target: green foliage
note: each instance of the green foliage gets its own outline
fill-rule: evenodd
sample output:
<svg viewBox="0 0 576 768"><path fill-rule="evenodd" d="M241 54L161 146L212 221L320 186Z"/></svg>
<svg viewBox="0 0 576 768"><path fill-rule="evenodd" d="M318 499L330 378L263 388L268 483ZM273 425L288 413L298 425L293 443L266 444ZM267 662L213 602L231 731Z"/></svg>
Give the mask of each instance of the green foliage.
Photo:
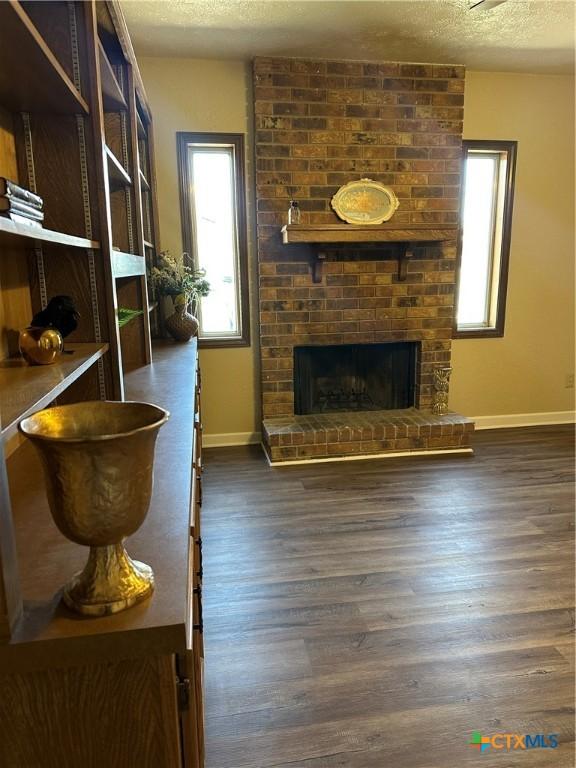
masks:
<svg viewBox="0 0 576 768"><path fill-rule="evenodd" d="M118 321L118 326L121 327L125 326L126 324L136 317L143 314L143 310L137 310L121 307L119 307L117 311Z"/></svg>
<svg viewBox="0 0 576 768"><path fill-rule="evenodd" d="M194 270L189 264L189 258L187 253L183 253L180 259L173 258L168 251L163 251L158 256L158 266L153 267L150 274L150 285L156 294L177 297L183 296L186 304L195 303L202 297L208 295L210 290L209 282L205 278L205 270Z"/></svg>

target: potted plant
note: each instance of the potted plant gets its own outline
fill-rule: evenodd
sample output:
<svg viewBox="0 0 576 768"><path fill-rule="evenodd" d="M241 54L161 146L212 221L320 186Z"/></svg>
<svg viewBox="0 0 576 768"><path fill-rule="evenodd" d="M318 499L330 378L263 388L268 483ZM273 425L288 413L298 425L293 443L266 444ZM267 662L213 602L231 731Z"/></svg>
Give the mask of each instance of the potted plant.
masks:
<svg viewBox="0 0 576 768"><path fill-rule="evenodd" d="M176 341L187 341L193 336L197 334L199 324L197 319L194 315L200 298L208 295L211 287L206 279L204 270L195 270L189 263L189 257L187 253L183 253L181 259L174 259L167 250L158 255L158 265L152 268L150 276L150 283L155 293L161 296L171 296L174 306L174 313L167 318L165 322L166 329Z"/></svg>

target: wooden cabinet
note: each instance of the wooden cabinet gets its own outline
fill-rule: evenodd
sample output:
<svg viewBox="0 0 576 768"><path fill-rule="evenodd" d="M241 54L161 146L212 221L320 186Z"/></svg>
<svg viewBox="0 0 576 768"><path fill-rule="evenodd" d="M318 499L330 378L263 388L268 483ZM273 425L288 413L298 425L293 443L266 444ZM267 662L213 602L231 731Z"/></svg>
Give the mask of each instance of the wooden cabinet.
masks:
<svg viewBox="0 0 576 768"><path fill-rule="evenodd" d="M145 92L118 2L0 1L0 174L37 193L44 199L44 226L41 230L0 216L0 768L103 766L107 768L202 766L202 653L200 519L201 469L200 382L195 341L185 345L150 341L158 320L149 305L146 277L158 251L152 124ZM19 419L55 401L62 403L94 399L137 399L159 403L172 413L157 442L153 498L146 522L127 544L129 553L154 567L156 589L150 600L117 615L92 619L76 617L61 605L61 587L84 563L87 551L63 538L51 521L40 464L31 446L16 433ZM41 369L24 366L17 360L17 333L54 294L72 295L81 315L77 330L66 341L68 353L56 364ZM125 326L118 319L120 307L141 311Z"/></svg>

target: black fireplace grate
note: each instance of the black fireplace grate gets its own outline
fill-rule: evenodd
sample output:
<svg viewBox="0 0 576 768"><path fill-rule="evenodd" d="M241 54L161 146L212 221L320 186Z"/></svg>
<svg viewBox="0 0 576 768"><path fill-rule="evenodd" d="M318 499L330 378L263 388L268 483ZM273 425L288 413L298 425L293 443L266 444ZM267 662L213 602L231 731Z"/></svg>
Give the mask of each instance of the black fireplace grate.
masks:
<svg viewBox="0 0 576 768"><path fill-rule="evenodd" d="M415 404L415 389L416 367L419 342L392 342L375 344L308 346L294 347L294 375L295 413L300 415L335 411L365 411L409 408Z"/></svg>

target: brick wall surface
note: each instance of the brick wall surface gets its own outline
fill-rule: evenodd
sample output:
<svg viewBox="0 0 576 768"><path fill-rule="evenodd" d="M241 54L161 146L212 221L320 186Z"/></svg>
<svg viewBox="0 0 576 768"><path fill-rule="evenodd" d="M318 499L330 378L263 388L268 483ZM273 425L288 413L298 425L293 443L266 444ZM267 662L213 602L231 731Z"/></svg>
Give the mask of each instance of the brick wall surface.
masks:
<svg viewBox="0 0 576 768"><path fill-rule="evenodd" d="M454 303L456 242L416 248L404 283L397 276L398 245L344 254L324 263L322 283L313 283L310 268L312 252L307 246L283 246L279 229L286 223L289 199L299 200L303 224L340 223L329 203L339 186L365 176L391 186L401 203L391 222L395 224L456 225L459 209L464 80L464 67L426 64L372 63L259 58L254 62L254 96L263 409L264 418L293 415L293 347L300 344L364 343L403 340L421 341L416 406L429 410L432 399L432 369L450 363L450 343Z"/></svg>

